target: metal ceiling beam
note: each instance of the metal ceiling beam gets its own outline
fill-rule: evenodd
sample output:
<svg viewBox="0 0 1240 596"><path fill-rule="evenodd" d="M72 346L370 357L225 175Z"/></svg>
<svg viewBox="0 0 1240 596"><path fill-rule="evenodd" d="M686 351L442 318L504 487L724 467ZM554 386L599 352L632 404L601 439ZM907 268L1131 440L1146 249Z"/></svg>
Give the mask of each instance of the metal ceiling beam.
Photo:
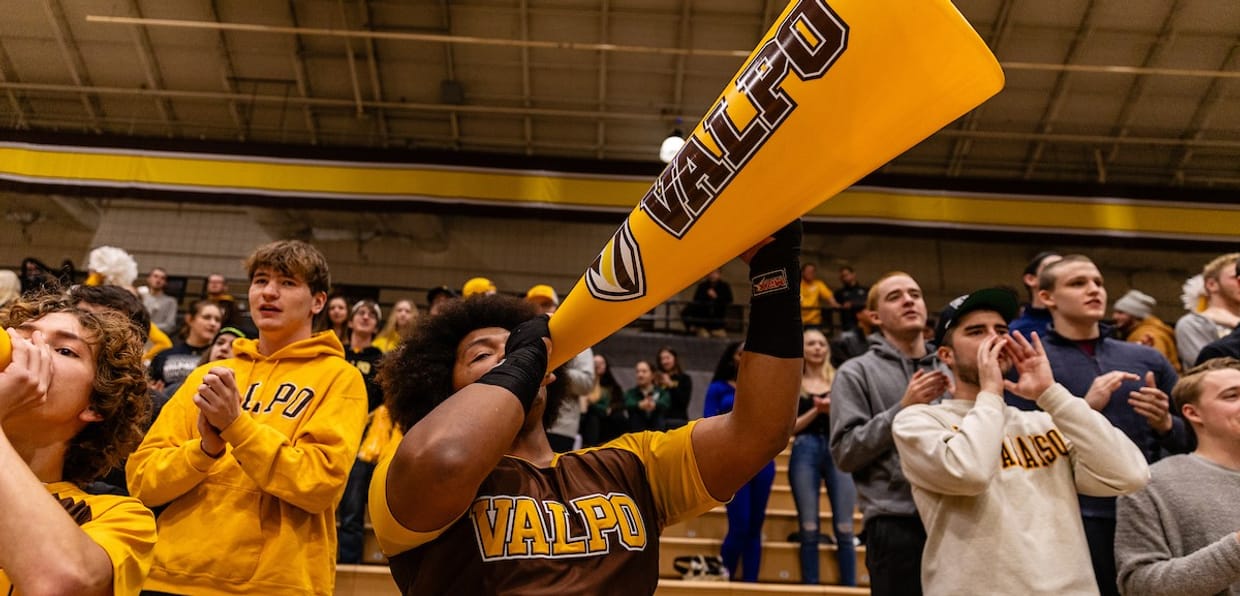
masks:
<svg viewBox="0 0 1240 596"><path fill-rule="evenodd" d="M235 100L243 103L290 104L303 106L329 108L354 107L354 100L316 97L287 97L279 95L228 93L205 91L159 90L95 86L91 87L80 87L68 85L25 83L0 83L0 89L20 90L38 93L83 93L116 96L145 96L216 101ZM443 113L457 112L479 114L498 114L586 118L590 119L604 117L613 120L645 121L662 119L664 115L649 113L582 110L504 106L457 105L452 104L363 100L364 107L371 109L381 108L396 111L438 112Z"/></svg>
<svg viewBox="0 0 1240 596"><path fill-rule="evenodd" d="M986 44L997 57L1012 27L1013 20L1012 16L1015 3L1014 0L1004 0L1000 6ZM973 144L972 139L967 137L960 139L954 144L946 172L949 177L958 177L961 173L966 158L971 151ZM965 131L975 131L986 107L984 103L967 113L960 128Z"/></svg>
<svg viewBox="0 0 1240 596"><path fill-rule="evenodd" d="M1052 132L1054 123L1067 99L1067 91L1069 87L1071 70L1064 69L1057 77L1046 108L1040 120L1038 131L1045 134ZM1097 0L1090 0L1063 61L1065 66L1073 64L1078 58L1095 25ZM1046 146L1046 142L1038 141L1029 154L1023 178L1027 180L1032 177Z"/></svg>
<svg viewBox="0 0 1240 596"><path fill-rule="evenodd" d="M1227 96L1228 89L1223 80L1215 79L1211 83L1207 91L1198 105L1186 130L1193 131L1186 136L1194 141L1198 141L1202 139L1218 107L1223 104ZM1185 145L1180 156L1173 167L1172 182L1178 184L1183 184L1184 171L1188 163L1193 158L1194 152L1192 145ZM1232 45L1220 66L1223 69L1235 68L1235 63L1240 54L1240 38L1233 41Z"/></svg>
<svg viewBox="0 0 1240 596"><path fill-rule="evenodd" d="M383 101L384 94L378 70L378 61L376 45L374 39L365 39L365 45L372 95L376 100ZM384 148L390 145L390 139L389 130L386 113L380 109L374 115ZM363 27L369 29L373 27L373 16L369 0L360 0L359 7Z"/></svg>
<svg viewBox="0 0 1240 596"><path fill-rule="evenodd" d="M23 106L23 102L28 104L24 99L19 97L13 90L6 90L5 94L8 100L10 105L17 117L16 128L19 130L28 128L30 125L27 119L27 109L30 106ZM19 82L16 76L14 67L3 45L2 40L0 40L0 83L15 82Z"/></svg>
<svg viewBox="0 0 1240 596"><path fill-rule="evenodd" d="M760 24L759 38L755 40L755 44L774 23L775 18L780 14L785 3L779 0L764 0L764 4L762 14L762 21Z"/></svg>
<svg viewBox="0 0 1240 596"><path fill-rule="evenodd" d="M299 94L303 100L308 100L310 96L310 85L304 59L304 48L299 35L293 35L293 52L291 56L291 62ZM319 135L317 123L311 104L303 102L302 107L303 117L313 145L319 145ZM287 4L291 21L296 26L298 22L297 12L294 0L289 0Z"/></svg>
<svg viewBox="0 0 1240 596"><path fill-rule="evenodd" d="M532 89L531 59L529 54L530 50L529 46L522 45L519 50L522 76L521 101L523 106L527 108L531 107ZM522 42L529 39L529 13L528 0L520 0L518 14L519 32ZM533 139L532 120L529 114L522 117L522 133L525 144L524 151L528 156L533 153L532 145Z"/></svg>
<svg viewBox="0 0 1240 596"><path fill-rule="evenodd" d="M1232 70L1221 70L1139 67L1116 65L1051 64L1043 63L1011 62L1002 62L1001 66L1006 70L1011 71L1019 70L1118 75L1134 75L1141 76L1150 75L1180 77L1220 79L1240 79L1240 72Z"/></svg>
<svg viewBox="0 0 1240 596"><path fill-rule="evenodd" d="M1159 62L1166 50L1170 47L1176 36L1182 0L1174 0L1162 21L1163 25L1155 41L1150 45L1142 62L1142 68L1150 68ZM1116 122L1111 133L1118 137L1127 135L1136 113L1136 109L1148 85L1149 79L1146 75L1135 76L1129 87ZM1103 159L1103 166L1117 158L1120 145L1112 145Z"/></svg>
<svg viewBox="0 0 1240 596"><path fill-rule="evenodd" d="M81 53L72 37L61 6L57 0L43 0L42 4L46 14L52 26L52 32L74 83L79 87L88 86L92 84L82 58ZM94 123L102 114L102 110L88 94L82 94L81 99L84 108ZM92 128L97 133L102 132L98 125L94 124Z"/></svg>
<svg viewBox="0 0 1240 596"><path fill-rule="evenodd" d="M237 75L232 61L225 32L220 29L217 33L217 42L222 66L221 75L223 87L230 93L236 93L235 82ZM246 125L237 102L232 100L228 104L228 109L237 130L237 137L243 141L245 137ZM220 20L218 14L217 0L210 0L207 4L208 13L212 20L217 22Z"/></svg>
<svg viewBox="0 0 1240 596"><path fill-rule="evenodd" d="M608 52L598 52L597 99L597 110L606 112L607 106L608 67ZM599 19L600 31L600 39L603 44L607 43L610 38L610 0L602 0ZM606 121L600 118L596 123L596 142L595 157L602 160L605 156L606 140Z"/></svg>
<svg viewBox="0 0 1240 596"><path fill-rule="evenodd" d="M101 95L163 97L207 101L233 101L272 104L286 103L327 109L352 110L354 105L352 99L336 99L196 91L157 90L105 87L87 87L26 83L0 83L0 89L46 94L73 94L88 93ZM1233 151L1240 150L1240 140L1166 137L1095 135L1004 131L967 131L947 129L936 132L936 136L955 138L967 137L977 139L1011 141L1080 144L1112 144L1147 145ZM603 118L613 121L644 122L663 122L667 115L656 112L632 112L536 108L501 106L436 104L384 101L366 101L364 106L370 109L385 109L394 112L412 112L441 113L457 111L468 113L566 118L593 119ZM118 118L111 121L124 122L129 120Z"/></svg>
<svg viewBox="0 0 1240 596"><path fill-rule="evenodd" d="M455 58L452 44L442 44L445 63L445 76L444 81L456 82ZM453 139L453 147L459 147L461 135L460 114L454 111L448 114L450 132ZM449 4L449 0L439 0L442 31L450 33L452 29L452 22Z"/></svg>
<svg viewBox="0 0 1240 596"><path fill-rule="evenodd" d="M165 87L147 29L135 27L130 29L147 84L150 88L161 89ZM169 136L176 136L179 132L176 123L175 113L170 101L165 98L155 99L156 108L167 125ZM143 14L137 0L129 0L130 10L140 18Z"/></svg>
<svg viewBox="0 0 1240 596"><path fill-rule="evenodd" d="M750 54L752 50L718 50L595 43L511 39L409 32L351 30L263 25L239 23L217 23L198 21L166 19L144 19L90 15L85 18L88 22L199 29L217 29L258 33L340 37L349 37L452 44L629 53L744 58ZM1007 71L1039 71L1123 75L1151 75L1205 78L1240 78L1240 72L1232 70L1217 70L1170 68L1151 68L1115 65L1058 64L1008 61L1000 64ZM695 19L701 20L701 13L695 13Z"/></svg>
<svg viewBox="0 0 1240 596"><path fill-rule="evenodd" d="M1124 136L1057 133L1016 132L1000 131L961 131L944 129L934 134L935 136L952 137L971 137L975 139L1072 144L1105 144L1116 143L1128 145L1147 145L1169 147L1184 147L1217 149L1231 151L1240 150L1240 140L1225 140L1191 139L1168 137Z"/></svg>
<svg viewBox="0 0 1240 596"><path fill-rule="evenodd" d="M355 57L352 46L352 38L345 37L344 42L351 85L356 107L356 115L359 119L365 115L361 93L359 79L356 66ZM344 0L338 0L337 4L342 24L346 29L349 28L348 18L344 5Z"/></svg>
<svg viewBox="0 0 1240 596"><path fill-rule="evenodd" d="M199 29L221 29L255 33L309 35L336 37L350 37L473 45L519 47L546 49L638 53L662 55L680 55L731 57L747 57L750 50L720 50L665 48L650 46L551 41L488 38L469 36L387 31L368 31L263 25L235 23L213 23L198 21L167 19L142 19L89 15L86 20L90 22Z"/></svg>
<svg viewBox="0 0 1240 596"><path fill-rule="evenodd" d="M675 57L674 73L673 78L672 111L683 111L683 101L687 56L680 55ZM682 0L678 36L678 47L691 47L691 32L692 0ZM768 8L771 0L767 0Z"/></svg>

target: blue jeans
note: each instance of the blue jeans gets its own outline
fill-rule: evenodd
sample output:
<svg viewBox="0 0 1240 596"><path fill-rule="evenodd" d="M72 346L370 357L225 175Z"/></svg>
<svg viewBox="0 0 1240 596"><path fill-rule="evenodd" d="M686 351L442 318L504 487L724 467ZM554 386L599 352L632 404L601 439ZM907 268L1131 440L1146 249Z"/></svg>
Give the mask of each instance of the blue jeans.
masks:
<svg viewBox="0 0 1240 596"><path fill-rule="evenodd" d="M344 493L337 512L339 526L338 533L338 563L357 564L362 562L364 539L364 520L371 480L376 464L355 460L349 475Z"/></svg>
<svg viewBox="0 0 1240 596"><path fill-rule="evenodd" d="M853 515L856 498L856 491L851 476L836 469L829 451L827 437L815 434L802 434L795 436L789 466L789 479L798 514L801 544L800 551L802 582L808 584L819 584L819 556L818 547L820 534L819 487L825 482L832 511L840 585L856 586L856 551L854 543Z"/></svg>
<svg viewBox="0 0 1240 596"><path fill-rule="evenodd" d="M766 508L775 475L775 468L773 460L765 466L748 482L739 489L733 498L727 505L728 529L721 548L721 557L732 579L748 582L757 582L759 573L762 545L762 528L765 518ZM741 575L737 575L738 563L744 571Z"/></svg>

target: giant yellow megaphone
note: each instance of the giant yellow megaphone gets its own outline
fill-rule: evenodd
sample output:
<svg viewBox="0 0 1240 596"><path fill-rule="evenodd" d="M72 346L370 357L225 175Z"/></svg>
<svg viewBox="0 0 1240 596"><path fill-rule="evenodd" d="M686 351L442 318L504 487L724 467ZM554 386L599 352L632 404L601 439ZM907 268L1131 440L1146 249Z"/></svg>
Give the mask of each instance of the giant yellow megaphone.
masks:
<svg viewBox="0 0 1240 596"><path fill-rule="evenodd" d="M561 363L646 312L793 219L800 216L989 98L1003 87L1003 75L996 60L976 33L948 0L792 0L679 151L572 290L550 322L554 345L553 366Z"/></svg>
<svg viewBox="0 0 1240 596"><path fill-rule="evenodd" d="M0 327L0 371L3 371L10 364L12 355L12 348L11 339L6 330Z"/></svg>

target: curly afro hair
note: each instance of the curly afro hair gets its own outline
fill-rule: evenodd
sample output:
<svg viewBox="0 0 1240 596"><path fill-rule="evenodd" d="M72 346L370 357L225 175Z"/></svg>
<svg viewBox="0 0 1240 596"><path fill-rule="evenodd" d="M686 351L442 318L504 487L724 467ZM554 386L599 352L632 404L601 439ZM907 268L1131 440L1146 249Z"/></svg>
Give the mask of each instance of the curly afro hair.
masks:
<svg viewBox="0 0 1240 596"><path fill-rule="evenodd" d="M142 363L144 341L138 328L128 317L112 310L93 313L76 308L77 297L63 294L46 294L13 305L2 324L7 327L14 327L52 313L65 312L75 316L86 332L88 341L96 351L96 371L90 398L90 408L101 417L100 421L88 425L71 440L66 456L63 473L64 480L85 485L120 465L141 441L151 409L145 368Z"/></svg>
<svg viewBox="0 0 1240 596"><path fill-rule="evenodd" d="M470 333L478 329L496 327L510 330L536 315L533 305L507 295L477 296L451 304L437 315L421 318L409 337L384 359L378 375L392 419L405 432L456 392L453 387L453 373L459 343Z"/></svg>

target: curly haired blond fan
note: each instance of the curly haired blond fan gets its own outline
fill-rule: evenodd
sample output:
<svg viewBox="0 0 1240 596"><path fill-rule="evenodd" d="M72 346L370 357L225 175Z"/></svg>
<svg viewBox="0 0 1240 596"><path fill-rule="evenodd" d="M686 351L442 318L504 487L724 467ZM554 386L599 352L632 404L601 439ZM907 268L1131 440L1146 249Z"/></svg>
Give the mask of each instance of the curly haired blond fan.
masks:
<svg viewBox="0 0 1240 596"><path fill-rule="evenodd" d="M3 327L14 327L53 313L65 312L74 315L87 333L85 340L94 349L96 369L90 399L90 407L101 419L83 429L70 443L64 466L64 479L79 485L86 484L118 466L140 442L151 408L145 369L142 364L143 341L139 330L126 316L110 311L92 313L77 308L69 295L47 294L12 304L3 323Z"/></svg>

